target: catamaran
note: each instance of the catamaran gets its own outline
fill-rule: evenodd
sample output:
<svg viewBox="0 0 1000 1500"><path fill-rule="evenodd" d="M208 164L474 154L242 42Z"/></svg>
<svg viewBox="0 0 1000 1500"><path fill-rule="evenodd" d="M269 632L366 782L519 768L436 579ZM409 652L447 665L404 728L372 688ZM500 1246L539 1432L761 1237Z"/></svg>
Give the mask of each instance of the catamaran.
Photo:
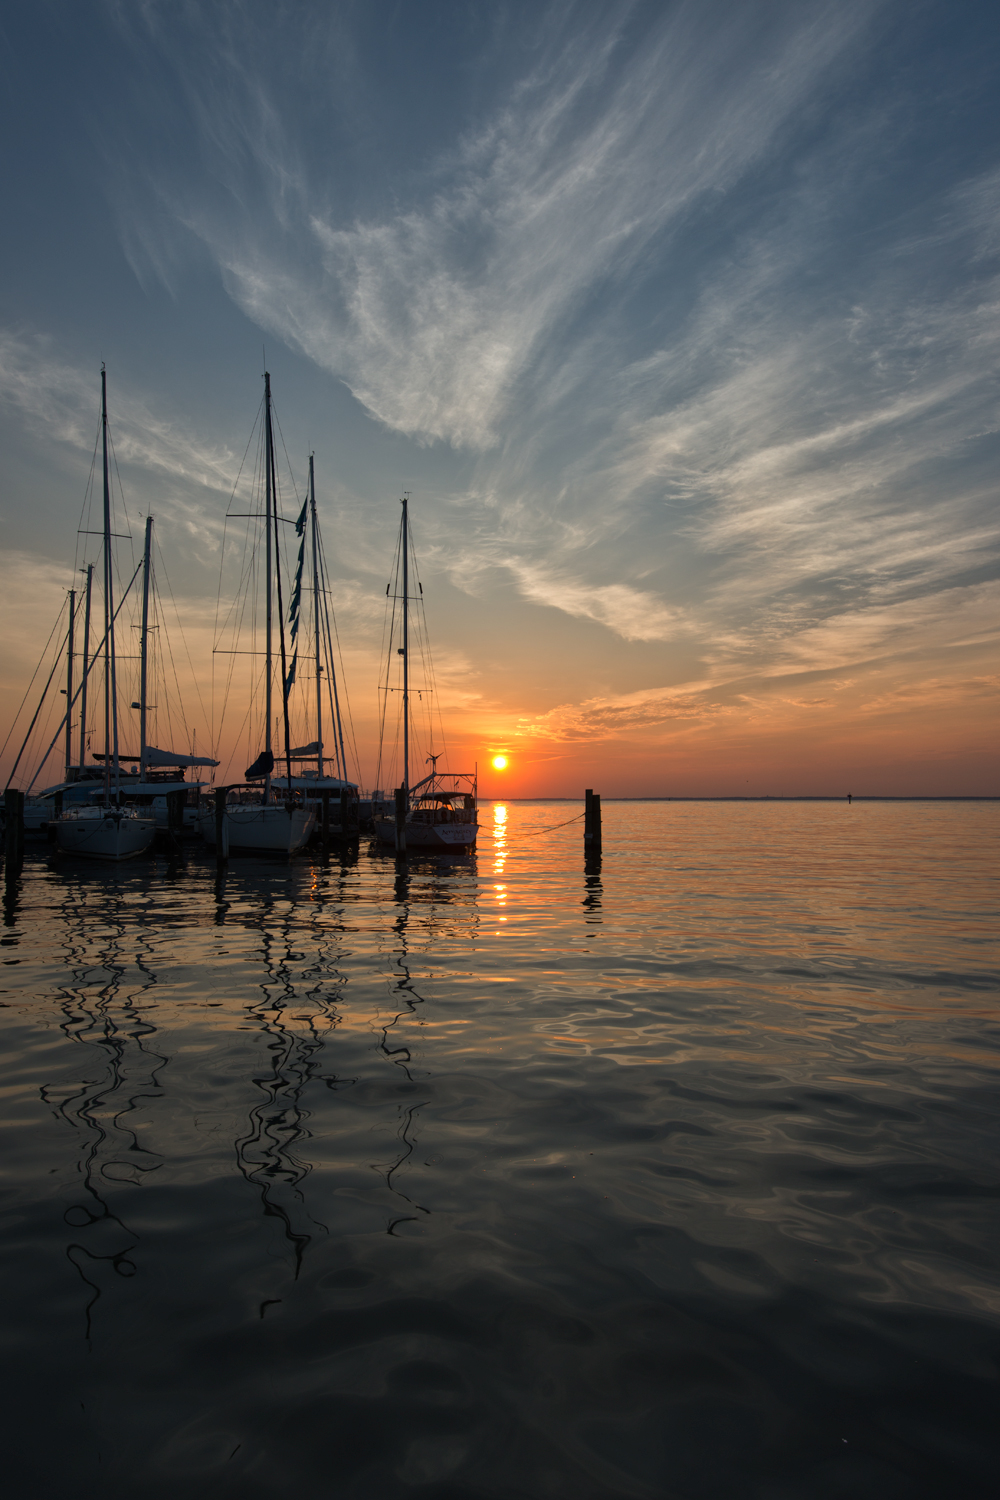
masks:
<svg viewBox="0 0 1000 1500"><path fill-rule="evenodd" d="M391 798L377 791L372 796L372 823L378 843L394 847L400 854L411 850L460 852L474 847L478 830L477 795L477 771L451 772L437 769L442 752L434 753L429 733L424 763L432 765L431 773L410 785L410 761L416 742L413 698L426 705L428 724L433 724L434 680L414 686L410 672L411 609L417 609L419 626L423 626L423 588L418 578L416 598L412 596L410 575L414 562L408 512L409 497L404 493L394 580L385 591L393 603L385 681L379 688L383 695L378 780L390 763L389 726L391 717L388 711L391 695L397 695L399 710L396 732L397 749L400 729L402 741L402 782ZM423 645L420 654L432 679L426 633L422 629Z"/></svg>

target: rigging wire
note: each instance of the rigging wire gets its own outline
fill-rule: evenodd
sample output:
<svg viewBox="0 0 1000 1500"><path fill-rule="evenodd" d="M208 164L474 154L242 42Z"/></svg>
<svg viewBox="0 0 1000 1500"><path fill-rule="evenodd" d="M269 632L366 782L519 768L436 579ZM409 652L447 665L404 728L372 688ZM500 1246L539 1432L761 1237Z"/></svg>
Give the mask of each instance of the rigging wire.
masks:
<svg viewBox="0 0 1000 1500"><path fill-rule="evenodd" d="M412 523L410 523L410 549L411 563L418 590L415 601L420 606L416 616L418 622L417 641L429 699L426 713L429 744L428 755L432 753L434 738L434 714L436 709L437 714L442 756L448 760L448 749L440 703L440 698L426 621L426 612L423 589L412 538Z"/></svg>
<svg viewBox="0 0 1000 1500"><path fill-rule="evenodd" d="M211 732L214 757L220 758L220 746L236 678L238 651L235 646L248 622L250 627L250 656L258 655L258 612L262 563L258 554L266 518L259 511L261 493L265 483L265 436L263 414L266 400L262 397L228 505L221 552L215 616L212 674L212 709ZM229 540L229 508L233 503L255 434L258 439L250 493L258 508L247 516L235 595L221 620L221 601L226 551ZM264 581L267 588L277 587L279 640L284 634L282 566L288 583L288 561L279 545L275 555L275 577ZM249 737L250 717L255 700L259 699L262 676L251 669L249 703L237 737L247 728L247 753L254 757ZM230 654L230 660L225 673L221 710L216 720L216 658L217 654ZM279 522L284 522L280 477L276 462L272 471L275 531L277 537ZM272 395L271 412L280 437L292 491L298 504L298 490ZM288 700L282 674L283 703ZM232 641L232 648L222 646L225 639Z"/></svg>
<svg viewBox="0 0 1000 1500"><path fill-rule="evenodd" d="M326 632L329 636L329 625L331 620L336 641L341 670L341 680L348 721L349 738L357 776L360 784L361 772L361 765L349 696L346 687L343 652L339 636L335 609L329 604L324 612L328 615ZM321 531L319 537L319 556L321 581L324 598L328 599L331 594L329 572L326 560L325 545ZM346 780L347 772L345 766L344 776ZM333 665L331 650L331 666Z"/></svg>
<svg viewBox="0 0 1000 1500"><path fill-rule="evenodd" d="M88 529L90 520L98 448L101 434L101 425L99 418L92 459L91 468L82 503L75 547L73 572L75 576L79 566L80 537L85 534L83 523L86 519Z"/></svg>
<svg viewBox="0 0 1000 1500"><path fill-rule="evenodd" d="M216 735L215 709L216 695L215 690L216 654L220 637L219 616L228 533L229 511L240 483L248 455L260 422L264 399L262 395L234 484L227 504L220 555L219 573L213 632L212 669L212 710L210 724L210 739L213 757L218 758L218 748L221 738L232 675L235 668L235 660L230 661L222 713ZM248 518L244 543L244 557L246 550L246 534L250 531ZM232 612L232 605L226 620Z"/></svg>
<svg viewBox="0 0 1000 1500"><path fill-rule="evenodd" d="M294 474L283 436L273 395L271 404L272 412L281 440L288 470L288 474L292 484L292 489L295 496L297 509L301 509L297 488L294 478Z"/></svg>
<svg viewBox="0 0 1000 1500"><path fill-rule="evenodd" d="M5 752L36 678L46 659L50 645L62 619L63 610L66 602L61 606L37 664L10 727L7 735L0 750L0 759Z"/></svg>
<svg viewBox="0 0 1000 1500"><path fill-rule="evenodd" d="M396 762L399 742L399 713L397 717L396 733L391 761L384 766L385 726L391 689L389 683L393 643L396 637L396 620L401 562L401 544L403 540L402 518L397 535L395 554L386 593L391 602L386 604L384 611L381 650L381 656L386 662L386 685L378 684L378 692L383 695L379 709L379 747L376 770L375 790L383 790L383 768L387 775Z"/></svg>
<svg viewBox="0 0 1000 1500"><path fill-rule="evenodd" d="M24 741L8 776L7 785L9 787L26 748L34 730L49 688L57 670L61 664L60 659L62 651L69 639L69 630L68 628L55 658L40 701L27 732ZM67 706L67 715L71 711Z"/></svg>
<svg viewBox="0 0 1000 1500"><path fill-rule="evenodd" d="M237 666L235 644L240 639L249 604L250 608L251 652L256 653L257 638L258 550L262 518L259 511L250 510L246 516L237 588L221 627L218 622L221 595L223 568L230 515L227 507L220 571L219 592L216 608L216 628L213 649L212 683L213 687L212 754L219 759L221 742ZM232 504L253 438L257 434L257 446L250 489L251 499L248 503L259 505L264 461L264 436L262 416L264 401L262 397L229 505ZM234 644L226 672L222 705L217 727L215 720L215 656L224 649L220 644L227 632ZM248 714L255 700L252 670L248 698Z"/></svg>
<svg viewBox="0 0 1000 1500"><path fill-rule="evenodd" d="M111 451L115 474L118 482L118 487L125 519L126 534L130 543L131 561L134 568L135 562L135 546L125 498L117 463L117 458L111 431L111 425L109 420L108 425L108 443ZM119 569L117 582L121 585L121 575ZM117 569L117 558L115 554L115 563ZM112 526L115 518L112 514Z"/></svg>
<svg viewBox="0 0 1000 1500"><path fill-rule="evenodd" d="M203 724L209 722L201 692L200 685L196 674L185 634L162 552L154 535L154 544L158 565L162 568L168 594L173 607L179 633L184 649L201 712ZM169 645L170 635L164 631L167 640L172 662L173 662L173 652ZM181 707L182 719L187 731L187 722ZM157 588L156 602L159 607L159 593ZM176 681L176 667L174 667L174 675Z"/></svg>
<svg viewBox="0 0 1000 1500"><path fill-rule="evenodd" d="M73 707L81 695L83 688L83 680L75 692L72 701L67 700L67 708L56 734L38 765L26 791L26 795L30 792L63 730L66 718L70 717ZM130 581L123 592L104 637L90 661L88 672L94 668L115 623L138 576L140 568L137 568Z"/></svg>

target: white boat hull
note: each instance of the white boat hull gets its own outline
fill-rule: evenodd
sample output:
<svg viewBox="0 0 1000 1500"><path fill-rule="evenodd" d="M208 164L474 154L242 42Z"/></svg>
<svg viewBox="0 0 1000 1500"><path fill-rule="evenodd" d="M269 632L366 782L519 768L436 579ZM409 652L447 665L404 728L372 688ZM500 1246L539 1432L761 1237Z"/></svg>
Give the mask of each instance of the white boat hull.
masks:
<svg viewBox="0 0 1000 1500"><path fill-rule="evenodd" d="M52 817L52 806L50 802L35 798L25 799L23 819L24 834L26 838L46 838L48 829L48 825Z"/></svg>
<svg viewBox="0 0 1000 1500"><path fill-rule="evenodd" d="M87 808L78 813L70 812L55 820L57 846L65 853L110 860L124 860L143 854L151 847L156 833L156 823L153 817L135 816L128 810Z"/></svg>
<svg viewBox="0 0 1000 1500"><path fill-rule="evenodd" d="M304 847L315 824L315 813L300 806L294 807L290 812L280 805L262 806L246 806L235 804L226 807L224 835L228 835L228 851L240 853L266 853L291 854ZM199 826L205 841L214 847L216 840L215 811L202 813Z"/></svg>
<svg viewBox="0 0 1000 1500"><path fill-rule="evenodd" d="M472 823L448 823L432 824L408 821L404 827L407 852L419 849L456 852L472 848L475 844L479 825ZM374 822L375 835L381 844L396 847L396 825L394 817L375 817Z"/></svg>

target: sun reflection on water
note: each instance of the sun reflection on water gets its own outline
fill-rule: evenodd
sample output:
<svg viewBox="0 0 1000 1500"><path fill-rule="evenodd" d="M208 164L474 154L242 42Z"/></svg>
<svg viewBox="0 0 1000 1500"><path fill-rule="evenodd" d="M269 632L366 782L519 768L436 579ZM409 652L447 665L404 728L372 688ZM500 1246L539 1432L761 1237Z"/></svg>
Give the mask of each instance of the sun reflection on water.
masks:
<svg viewBox="0 0 1000 1500"><path fill-rule="evenodd" d="M508 850L507 827L507 807L502 804L495 804L493 810L494 824L493 828L494 850L493 874L501 878L504 874ZM494 887L496 894L498 908L503 909L507 899L507 886L498 882ZM504 915L498 915L498 922L506 922L508 918Z"/></svg>
<svg viewBox="0 0 1000 1500"><path fill-rule="evenodd" d="M494 855L494 864L493 871L496 876L503 876L508 850L507 827L507 807L501 804L496 804L493 809L494 824L493 831Z"/></svg>

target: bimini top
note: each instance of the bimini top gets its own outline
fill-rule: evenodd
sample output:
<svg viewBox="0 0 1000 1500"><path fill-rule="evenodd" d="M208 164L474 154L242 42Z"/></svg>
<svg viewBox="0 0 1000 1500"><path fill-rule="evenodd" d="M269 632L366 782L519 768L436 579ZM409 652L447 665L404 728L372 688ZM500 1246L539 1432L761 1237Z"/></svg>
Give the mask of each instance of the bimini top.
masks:
<svg viewBox="0 0 1000 1500"><path fill-rule="evenodd" d="M358 790L357 784L330 776L320 776L316 773L306 772L291 776L291 789L305 789L309 791L339 790L344 789L356 794ZM272 777L271 784L272 788L284 788L288 785L286 777Z"/></svg>

